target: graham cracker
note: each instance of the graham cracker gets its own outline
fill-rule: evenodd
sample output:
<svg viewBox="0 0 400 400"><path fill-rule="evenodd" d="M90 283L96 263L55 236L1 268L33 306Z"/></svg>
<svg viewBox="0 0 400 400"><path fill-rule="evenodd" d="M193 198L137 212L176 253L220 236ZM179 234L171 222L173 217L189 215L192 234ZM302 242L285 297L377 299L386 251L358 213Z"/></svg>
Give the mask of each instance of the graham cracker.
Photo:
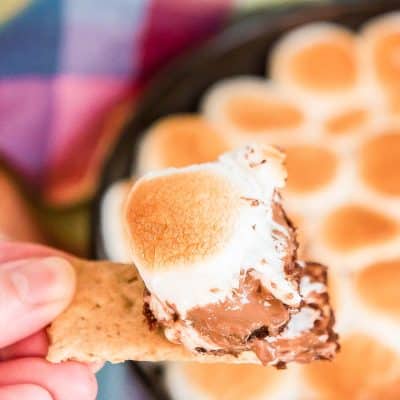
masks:
<svg viewBox="0 0 400 400"><path fill-rule="evenodd" d="M126 265L107 262L92 262L76 259L69 259L76 269L77 277L77 291L71 304L60 316L56 318L48 329L50 343L47 358L50 362L59 362L67 360L74 360L84 362L97 362L108 361L114 363L122 362L127 360L146 361L177 361L237 363L260 363L253 352L243 352L237 357L229 355L194 354L188 351L181 345L174 344L166 340L162 332L158 330L150 330L143 314L143 301L144 285L134 265Z"/></svg>

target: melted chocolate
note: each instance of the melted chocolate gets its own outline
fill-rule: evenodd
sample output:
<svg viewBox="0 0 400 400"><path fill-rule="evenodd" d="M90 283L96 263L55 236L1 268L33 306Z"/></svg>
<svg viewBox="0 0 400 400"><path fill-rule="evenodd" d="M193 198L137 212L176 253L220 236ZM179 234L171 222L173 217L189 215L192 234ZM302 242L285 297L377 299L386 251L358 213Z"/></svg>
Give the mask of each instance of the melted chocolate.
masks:
<svg viewBox="0 0 400 400"><path fill-rule="evenodd" d="M290 310L261 286L259 282L248 273L242 280L239 288L230 299L216 304L210 304L203 307L196 307L189 312L185 321L177 320L179 324L189 323L204 338L216 344L221 349L208 351L202 347L194 349L201 353L211 353L217 355L229 354L237 355L246 350L253 351L264 365L272 363L278 368L284 368L287 362L295 361L305 363L320 359L331 360L340 347L337 343L338 336L333 330L334 316L329 303L329 298L326 292L320 293L313 292L304 300L302 305L296 310ZM291 313L301 311L301 307L308 307L319 311L320 317L315 322L312 328L292 338L285 338L282 332L290 319ZM307 263L304 268L298 267L302 276L308 276L310 281L326 284L327 276L326 267L316 263ZM162 327L172 327L174 322L170 321L157 321ZM147 308L146 315L150 323L154 323L154 318ZM243 303L243 298L247 298L247 302Z"/></svg>
<svg viewBox="0 0 400 400"><path fill-rule="evenodd" d="M249 271L242 279L238 289L234 291L232 296L222 302L215 303L202 307L196 307L189 311L187 315L187 320L191 321L192 325L201 335L206 337L218 346L222 348L231 348L240 351L249 339L249 338L258 336L254 333L264 330L268 335L277 335L289 321L289 312L286 306L280 301L274 298L260 283L261 282L253 277Z"/></svg>
<svg viewBox="0 0 400 400"><path fill-rule="evenodd" d="M202 347L198 347L194 350L200 353L210 352L216 355L229 354L237 355L244 351L253 351L263 364L273 363L278 368L284 368L287 362L296 361L305 363L318 359L332 359L338 349L337 336L333 331L334 317L330 307L327 293L312 293L295 309L290 309L262 286L259 280L255 278L249 269L242 277L238 289L234 290L231 296L223 301L193 308L189 310L184 321L176 312L167 320L156 321L161 327L174 329L176 326L193 328L207 343L212 343L216 350L207 350ZM308 276L311 282L318 282L326 284L327 276L326 268L320 264L308 263L303 269L296 261L297 244L295 230L285 213L280 203L279 195L277 192L272 207L274 221L283 227L285 232L277 230L273 233L286 244L284 262L286 279L298 284L302 276ZM310 330L301 333L293 338L286 338L282 333L290 320L292 314L300 311L302 307L308 307L319 311L320 315ZM156 320L148 305L145 296L145 314L149 322L150 326L154 326ZM181 342L178 334L176 341Z"/></svg>

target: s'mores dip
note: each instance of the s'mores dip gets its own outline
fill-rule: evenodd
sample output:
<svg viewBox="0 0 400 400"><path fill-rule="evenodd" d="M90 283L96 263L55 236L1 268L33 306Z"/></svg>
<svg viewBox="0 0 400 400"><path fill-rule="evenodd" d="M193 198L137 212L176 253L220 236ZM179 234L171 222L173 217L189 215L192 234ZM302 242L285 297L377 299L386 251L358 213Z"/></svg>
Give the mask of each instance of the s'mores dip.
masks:
<svg viewBox="0 0 400 400"><path fill-rule="evenodd" d="M170 342L182 345L193 354L223 357L227 355L239 358L244 362L257 362L283 367L290 361L307 362L318 359L332 359L338 347L336 335L333 330L334 316L329 304L326 286L326 269L322 265L298 261L296 255L297 245L295 232L282 207L279 191L285 184L284 154L273 147L254 144L223 155L215 162L195 165L178 169L172 168L146 174L135 183L126 201L126 225L133 261L145 283L144 312L150 329L160 329Z"/></svg>

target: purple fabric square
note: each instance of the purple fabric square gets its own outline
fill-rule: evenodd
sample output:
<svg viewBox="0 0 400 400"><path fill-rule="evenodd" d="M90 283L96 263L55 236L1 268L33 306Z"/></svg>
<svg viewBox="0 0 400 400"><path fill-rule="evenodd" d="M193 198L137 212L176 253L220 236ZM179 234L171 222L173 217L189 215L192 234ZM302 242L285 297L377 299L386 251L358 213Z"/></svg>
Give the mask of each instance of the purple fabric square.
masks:
<svg viewBox="0 0 400 400"><path fill-rule="evenodd" d="M147 1L139 0L90 0L81 1L77 0L70 0L64 3L64 23L62 36L61 49L60 71L68 73L81 74L128 75L132 76L136 69L138 47L137 44L140 38L147 5Z"/></svg>
<svg viewBox="0 0 400 400"><path fill-rule="evenodd" d="M96 127L122 96L126 90L125 86L119 79L102 77L91 77L59 76L54 79L53 116L53 120L51 132L48 143L49 158L53 160L57 160L64 157L71 149L74 153L77 149L70 148L85 136L90 136L92 130L97 131ZM81 150L91 150L89 149L78 149Z"/></svg>
<svg viewBox="0 0 400 400"><path fill-rule="evenodd" d="M50 130L51 120L52 80L43 78L20 78L16 79L0 80L0 154L34 183L41 177L43 171L44 155L47 145L47 135Z"/></svg>

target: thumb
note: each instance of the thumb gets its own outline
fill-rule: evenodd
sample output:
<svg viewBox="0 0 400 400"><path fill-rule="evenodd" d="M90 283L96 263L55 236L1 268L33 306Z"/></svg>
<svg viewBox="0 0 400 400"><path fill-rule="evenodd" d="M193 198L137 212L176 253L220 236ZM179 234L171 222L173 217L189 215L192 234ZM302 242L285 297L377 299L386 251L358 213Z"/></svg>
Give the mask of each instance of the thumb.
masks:
<svg viewBox="0 0 400 400"><path fill-rule="evenodd" d="M3 400L29 399L42 400L52 400L52 397L48 391L44 389L39 386L32 384L18 384L5 386L0 387L0 399Z"/></svg>
<svg viewBox="0 0 400 400"><path fill-rule="evenodd" d="M47 325L61 312L67 307L73 296L75 288L75 273L69 262L59 257L50 257L46 258L37 258L21 260L0 264L0 348L7 346L24 338L36 332Z"/></svg>

